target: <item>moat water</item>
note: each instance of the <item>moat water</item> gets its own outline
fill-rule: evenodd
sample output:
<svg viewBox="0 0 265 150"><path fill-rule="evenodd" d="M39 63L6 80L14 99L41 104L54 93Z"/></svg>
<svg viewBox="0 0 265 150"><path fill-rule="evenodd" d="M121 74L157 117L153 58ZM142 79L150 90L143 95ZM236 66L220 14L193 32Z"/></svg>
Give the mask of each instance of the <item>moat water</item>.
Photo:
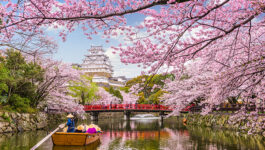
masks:
<svg viewBox="0 0 265 150"><path fill-rule="evenodd" d="M234 131L222 130L217 130L195 126L186 126L176 119L165 119L163 123L159 120L136 120L126 121L122 119L105 119L94 123L98 124L104 132L101 138L101 142L86 146L81 147L73 146L75 147L53 146L51 138L48 140L37 149L42 150L265 150L265 139L260 136L249 136L240 134ZM35 131L12 134L0 134L0 150L28 150L49 133L49 131L45 131ZM91 122L87 122L88 125Z"/></svg>

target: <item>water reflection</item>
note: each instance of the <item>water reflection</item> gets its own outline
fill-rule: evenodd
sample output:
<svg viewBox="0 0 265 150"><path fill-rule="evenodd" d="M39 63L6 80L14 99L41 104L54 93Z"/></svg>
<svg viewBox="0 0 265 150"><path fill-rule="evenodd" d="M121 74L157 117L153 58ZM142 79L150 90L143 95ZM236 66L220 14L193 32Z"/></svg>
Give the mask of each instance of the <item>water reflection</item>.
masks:
<svg viewBox="0 0 265 150"><path fill-rule="evenodd" d="M177 148L180 149L185 149L185 147L179 145L189 145L184 141L188 141L189 137L189 133L187 129L185 130L180 129L179 131L172 130L176 127L176 122L167 124L165 128L162 122L158 120L154 120L150 122L128 121L124 122L126 128L121 129L123 130L118 130L115 128L120 126L119 125L113 126L107 131L102 135L102 143L98 149L106 149L113 150L124 149L151 150L168 149L172 150ZM176 145L170 145L172 139L178 140L180 142Z"/></svg>
<svg viewBox="0 0 265 150"><path fill-rule="evenodd" d="M156 117L155 115L151 114L138 114L130 118L130 120L134 120L142 122L151 122L149 121L160 119L160 117Z"/></svg>
<svg viewBox="0 0 265 150"><path fill-rule="evenodd" d="M217 149L222 149L226 148L230 150L231 149L250 150L265 150L265 140L262 136L258 136L250 137L247 135L242 135L236 132L227 130L213 130L210 128L201 128L194 126L189 126L188 129L190 133L190 140L199 144L200 144L200 147L204 147L205 143L214 143L217 147Z"/></svg>
<svg viewBox="0 0 265 150"><path fill-rule="evenodd" d="M32 147L39 141L49 133L46 131L35 131L33 132L14 133L8 133L0 134L0 150L28 150ZM45 142L45 143L41 145L41 149L52 149L52 143L51 139L50 139Z"/></svg>
<svg viewBox="0 0 265 150"><path fill-rule="evenodd" d="M103 134L102 139L102 143L99 148L100 149L118 150L119 149L132 149L143 150L147 149L158 150L162 149L165 150L195 150L193 149L202 150L256 150L265 149L265 145L264 140L261 136L251 137L247 136L243 136L233 131L214 130L209 128L205 128L190 126L186 126L179 122L178 124L176 120L165 120L164 124L158 121L154 121L150 123L133 121L127 121L123 122L123 128L119 127L121 122L113 122L110 124L105 124L105 126L108 130Z"/></svg>
<svg viewBox="0 0 265 150"><path fill-rule="evenodd" d="M128 121L116 119L111 119L107 120L101 120L98 122L93 122L100 126L104 131L101 137L101 143L95 143L91 145L81 147L75 146L70 147L60 146L53 146L51 139L45 142L39 149L42 150L128 150L195 150L193 149L200 150L260 150L265 149L264 138L257 136L253 137L243 136L233 131L219 130L213 130L209 128L204 128L193 126L184 126L181 121L177 121L176 119L165 119L163 123L158 120L154 120L151 122ZM38 131L36 132L27 132L16 134L0 134L0 150L27 150L48 134L48 131Z"/></svg>

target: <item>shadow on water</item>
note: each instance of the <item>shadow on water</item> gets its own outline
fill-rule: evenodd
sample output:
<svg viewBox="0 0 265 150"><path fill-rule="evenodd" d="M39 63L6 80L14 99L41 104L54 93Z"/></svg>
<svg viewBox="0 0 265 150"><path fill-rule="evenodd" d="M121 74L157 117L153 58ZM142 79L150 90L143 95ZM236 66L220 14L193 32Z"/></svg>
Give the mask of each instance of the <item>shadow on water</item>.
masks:
<svg viewBox="0 0 265 150"><path fill-rule="evenodd" d="M96 141L98 142L95 142L86 146L58 146L54 145L52 150L97 150L98 146L100 145L100 141Z"/></svg>
<svg viewBox="0 0 265 150"><path fill-rule="evenodd" d="M101 143L95 143L91 145L78 147L79 146L53 146L51 139L45 142L39 149L42 150L127 150L131 149L136 150L261 150L265 149L264 137L258 136L248 136L239 134L233 131L221 130L214 130L210 128L206 128L194 126L184 126L181 121L174 119L165 119L163 123L159 120L147 121L128 121L117 119L109 119L107 120L101 120L98 122L93 122L100 126L104 132L101 137ZM0 150L27 150L48 134L48 131L33 131L31 132L27 132L15 134L0 134ZM88 125L90 122L86 122Z"/></svg>

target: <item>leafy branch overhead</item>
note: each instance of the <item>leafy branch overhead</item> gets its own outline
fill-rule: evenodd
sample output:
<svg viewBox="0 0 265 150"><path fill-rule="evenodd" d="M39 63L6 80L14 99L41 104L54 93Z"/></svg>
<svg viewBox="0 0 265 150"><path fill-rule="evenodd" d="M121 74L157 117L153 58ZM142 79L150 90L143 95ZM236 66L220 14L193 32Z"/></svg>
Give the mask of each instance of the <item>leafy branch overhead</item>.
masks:
<svg viewBox="0 0 265 150"><path fill-rule="evenodd" d="M96 94L98 91L98 87L96 83L92 82L92 77L90 77L86 75L81 75L80 81L70 81L70 86L68 87L70 91L69 94L73 97L77 98L78 101L82 104L91 103L97 100L98 98L97 94Z"/></svg>

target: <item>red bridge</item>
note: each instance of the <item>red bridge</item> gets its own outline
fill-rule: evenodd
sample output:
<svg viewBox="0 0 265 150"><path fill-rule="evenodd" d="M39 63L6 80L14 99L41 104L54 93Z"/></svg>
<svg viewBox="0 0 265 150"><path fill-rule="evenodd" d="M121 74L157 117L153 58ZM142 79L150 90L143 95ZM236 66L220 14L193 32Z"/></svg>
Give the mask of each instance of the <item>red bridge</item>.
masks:
<svg viewBox="0 0 265 150"><path fill-rule="evenodd" d="M98 114L101 112L124 112L126 120L127 119L131 118L130 117L131 112L159 112L161 117L163 117L165 112L173 112L171 111L173 110L168 108L170 107L161 105L145 104L110 104L106 105L84 105L84 109L86 112L91 114L91 120L98 120Z"/></svg>

